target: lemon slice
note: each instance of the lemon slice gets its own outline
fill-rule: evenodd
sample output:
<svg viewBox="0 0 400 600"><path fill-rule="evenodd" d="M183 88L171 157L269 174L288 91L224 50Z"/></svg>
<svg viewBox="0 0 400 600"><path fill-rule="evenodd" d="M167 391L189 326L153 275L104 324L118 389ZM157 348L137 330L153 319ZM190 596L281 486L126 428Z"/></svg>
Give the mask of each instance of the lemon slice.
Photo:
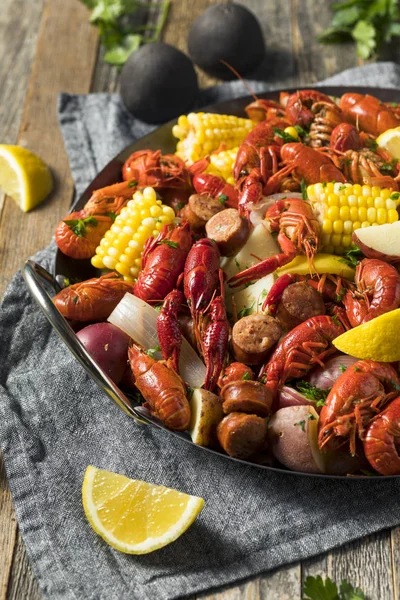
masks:
<svg viewBox="0 0 400 600"><path fill-rule="evenodd" d="M112 547L122 552L130 554L145 554L160 548L172 542L188 529L204 506L204 499L188 495L175 490L128 478L122 475L88 466L85 473L82 491L83 506L87 519L95 531Z"/></svg>
<svg viewBox="0 0 400 600"><path fill-rule="evenodd" d="M49 168L40 158L30 151L22 147L14 145L0 145L0 186L6 194L12 197L24 212L28 212L44 200L51 191L53 187L53 181Z"/></svg>
<svg viewBox="0 0 400 600"><path fill-rule="evenodd" d="M351 329L333 340L333 345L339 350L345 353L360 359L366 359L384 362L392 362L400 360L400 346L399 342L400 320L400 308L379 316L370 321Z"/></svg>
<svg viewBox="0 0 400 600"><path fill-rule="evenodd" d="M393 158L400 160L400 126L392 129L387 130L380 135L376 140L378 146L386 150L392 154Z"/></svg>
<svg viewBox="0 0 400 600"><path fill-rule="evenodd" d="M314 272L321 274L328 273L328 274L337 275L349 279L353 279L354 277L355 270L346 264L341 256L321 253L314 255L312 263ZM297 255L291 262L277 269L276 273L280 276L287 273L306 275L310 274L310 264L306 256L302 255Z"/></svg>

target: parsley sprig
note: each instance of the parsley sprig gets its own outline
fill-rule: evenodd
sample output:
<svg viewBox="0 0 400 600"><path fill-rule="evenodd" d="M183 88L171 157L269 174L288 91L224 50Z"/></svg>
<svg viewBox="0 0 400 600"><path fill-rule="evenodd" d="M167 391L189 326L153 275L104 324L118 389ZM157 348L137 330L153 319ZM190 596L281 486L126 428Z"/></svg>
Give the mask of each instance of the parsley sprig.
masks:
<svg viewBox="0 0 400 600"><path fill-rule="evenodd" d="M361 251L359 247L354 244L353 243L349 250L344 253L342 257L339 261L353 268L355 268L360 260L362 260L363 256L364 256Z"/></svg>
<svg viewBox="0 0 400 600"><path fill-rule="evenodd" d="M324 405L327 397L331 389L325 390L312 385L308 382L304 380L296 381L296 389L304 396L309 400L315 402L317 407Z"/></svg>
<svg viewBox="0 0 400 600"><path fill-rule="evenodd" d="M367 600L363 591L359 588L355 588L344 579L340 584L340 588L338 591L337 585L328 576L324 581L320 576L314 577L310 576L306 578L303 590L303 596L304 600Z"/></svg>
<svg viewBox="0 0 400 600"><path fill-rule="evenodd" d="M98 28L101 41L106 50L103 58L105 62L119 66L123 65L131 53L137 51L142 44L157 41L166 21L171 0L165 0L160 6L156 3L139 0L81 0L91 11L90 22ZM161 10L157 23L150 25L139 25L134 18L140 9L150 9L155 8Z"/></svg>
<svg viewBox="0 0 400 600"><path fill-rule="evenodd" d="M332 8L334 13L330 27L321 34L318 39L323 43L338 43L352 41L356 43L357 54L363 59L367 59L377 54L384 44L390 42L394 36L400 36L400 12L397 0L343 0L345 1L333 3Z"/></svg>

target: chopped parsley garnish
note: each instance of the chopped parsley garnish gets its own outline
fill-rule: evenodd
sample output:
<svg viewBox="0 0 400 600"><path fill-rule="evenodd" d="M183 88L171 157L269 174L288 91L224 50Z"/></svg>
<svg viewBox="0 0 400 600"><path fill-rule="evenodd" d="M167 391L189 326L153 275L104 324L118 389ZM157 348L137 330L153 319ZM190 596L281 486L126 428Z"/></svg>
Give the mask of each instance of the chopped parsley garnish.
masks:
<svg viewBox="0 0 400 600"><path fill-rule="evenodd" d="M132 180L128 182L128 187L130 188L137 187L138 185L138 181L136 180Z"/></svg>
<svg viewBox="0 0 400 600"><path fill-rule="evenodd" d="M353 268L355 268L360 260L361 260L363 256L361 250L354 244L352 244L351 248L343 254L343 256L339 261Z"/></svg>
<svg viewBox="0 0 400 600"><path fill-rule="evenodd" d="M291 135L283 130L278 128L274 128L273 131L275 136L280 138L285 142L283 143L299 142L298 138Z"/></svg>
<svg viewBox="0 0 400 600"><path fill-rule="evenodd" d="M252 312L255 302L254 302L250 305L252 306L247 307L245 306L239 311L238 316L239 319L249 315L253 313Z"/></svg>
<svg viewBox="0 0 400 600"><path fill-rule="evenodd" d="M301 380L296 383L296 389L306 398L311 401L315 402L317 407L324 405L327 397L331 389L325 390L312 385L308 381Z"/></svg>
<svg viewBox="0 0 400 600"><path fill-rule="evenodd" d="M250 371L247 371L243 374L242 379L243 380L251 380L251 376L249 372Z"/></svg>
<svg viewBox="0 0 400 600"><path fill-rule="evenodd" d="M315 416L310 413L306 415L305 414L305 419L298 422L294 423L294 426L300 426L303 432L305 431L305 428L306 420L315 420Z"/></svg>
<svg viewBox="0 0 400 600"><path fill-rule="evenodd" d="M339 366L340 371L343 373L347 370L347 367L342 363L340 363Z"/></svg>
<svg viewBox="0 0 400 600"><path fill-rule="evenodd" d="M307 192L307 187L304 179L302 179L301 182L301 191L303 200L307 200L308 199Z"/></svg>
<svg viewBox="0 0 400 600"><path fill-rule="evenodd" d="M178 243L170 240L160 240L162 241L158 242L159 245L163 244L168 246L172 248L178 248Z"/></svg>
<svg viewBox="0 0 400 600"><path fill-rule="evenodd" d="M159 345L158 345L153 348L148 349L146 352L146 354L152 358L154 358L156 353L160 351L161 351L161 349Z"/></svg>
<svg viewBox="0 0 400 600"><path fill-rule="evenodd" d="M220 194L218 197L219 202L224 205L228 200L229 199L227 195L225 194Z"/></svg>
<svg viewBox="0 0 400 600"><path fill-rule="evenodd" d="M98 222L92 215L83 219L78 219L64 220L64 223L68 225L75 235L79 237L84 237L86 233L88 225L97 226Z"/></svg>

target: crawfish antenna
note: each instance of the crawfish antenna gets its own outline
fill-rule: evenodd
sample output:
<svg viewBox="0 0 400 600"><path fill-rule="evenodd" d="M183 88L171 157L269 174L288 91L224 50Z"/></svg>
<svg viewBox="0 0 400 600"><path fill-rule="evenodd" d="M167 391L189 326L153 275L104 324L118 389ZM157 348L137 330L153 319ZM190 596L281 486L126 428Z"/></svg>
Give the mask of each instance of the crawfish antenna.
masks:
<svg viewBox="0 0 400 600"><path fill-rule="evenodd" d="M220 59L220 62L228 68L242 83L245 87L249 93L254 99L256 101L260 100L259 99L256 95L251 89L248 85L243 78L234 67L229 64L229 63L222 59Z"/></svg>

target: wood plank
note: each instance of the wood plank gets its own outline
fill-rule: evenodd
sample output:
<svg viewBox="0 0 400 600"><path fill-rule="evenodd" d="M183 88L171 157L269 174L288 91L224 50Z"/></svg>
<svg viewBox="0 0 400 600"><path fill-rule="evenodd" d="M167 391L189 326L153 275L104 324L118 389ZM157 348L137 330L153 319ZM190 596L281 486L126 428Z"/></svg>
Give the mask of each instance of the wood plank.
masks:
<svg viewBox="0 0 400 600"><path fill-rule="evenodd" d="M360 587L368 598L390 600L395 598L393 585L391 548L390 543L390 531L384 531L345 545L328 554L303 562L302 569L302 582L310 575L314 576L321 575L324 579L328 576L339 585L344 578L352 585Z"/></svg>
<svg viewBox="0 0 400 600"><path fill-rule="evenodd" d="M29 4L23 0L2 0L0 15L0 92L0 143L16 144L23 108L23 103L27 88L33 61L42 10L42 0ZM11 570L13 555L17 532L17 525L2 459L0 454L0 599L5 597ZM0 215L4 204L4 194L0 193Z"/></svg>
<svg viewBox="0 0 400 600"><path fill-rule="evenodd" d="M27 600L42 600L42 595L39 586L35 577L20 533L18 531L17 543L15 549L11 574L7 591L7 600L20 600L23 598Z"/></svg>
<svg viewBox="0 0 400 600"><path fill-rule="evenodd" d="M399 600L400 596L400 527L394 529L390 531L391 553L391 569L393 584L393 600Z"/></svg>

